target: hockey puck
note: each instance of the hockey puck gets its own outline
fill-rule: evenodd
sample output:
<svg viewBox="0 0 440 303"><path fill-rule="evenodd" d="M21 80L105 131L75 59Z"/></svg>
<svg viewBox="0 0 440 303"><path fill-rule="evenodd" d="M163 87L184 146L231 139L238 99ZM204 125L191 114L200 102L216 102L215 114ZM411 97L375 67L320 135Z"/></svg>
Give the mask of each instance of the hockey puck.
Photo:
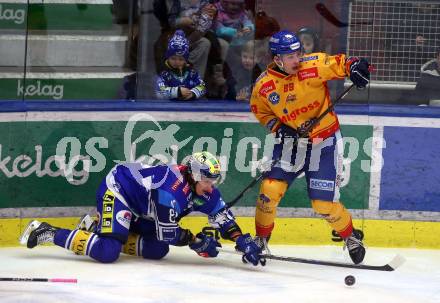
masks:
<svg viewBox="0 0 440 303"><path fill-rule="evenodd" d="M356 281L354 276L350 275L349 275L345 277L345 283L347 286L351 286L355 284L355 280Z"/></svg>

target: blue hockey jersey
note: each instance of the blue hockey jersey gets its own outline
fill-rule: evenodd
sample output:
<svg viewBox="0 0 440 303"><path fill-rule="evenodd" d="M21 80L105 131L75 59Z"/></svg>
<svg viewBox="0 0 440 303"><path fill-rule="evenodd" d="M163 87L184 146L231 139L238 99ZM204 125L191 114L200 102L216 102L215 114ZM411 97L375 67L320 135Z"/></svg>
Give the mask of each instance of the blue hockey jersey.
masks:
<svg viewBox="0 0 440 303"><path fill-rule="evenodd" d="M106 180L107 186L132 212L137 217L155 221L158 240L164 241L172 245L176 244L182 231L176 219L185 211L198 211L207 215L209 223L223 234L227 229L236 224L235 219L222 198L218 189L214 188L211 193L200 196L193 192L190 185L183 176L177 165L171 166L162 165L150 167L138 163L126 163L115 166L107 176Z"/></svg>

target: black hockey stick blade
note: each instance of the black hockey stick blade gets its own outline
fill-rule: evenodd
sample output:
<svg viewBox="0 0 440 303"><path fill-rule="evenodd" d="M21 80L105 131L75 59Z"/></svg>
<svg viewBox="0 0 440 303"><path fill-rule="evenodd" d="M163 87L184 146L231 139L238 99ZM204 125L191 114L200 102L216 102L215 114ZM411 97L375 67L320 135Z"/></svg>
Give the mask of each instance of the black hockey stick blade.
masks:
<svg viewBox="0 0 440 303"><path fill-rule="evenodd" d="M403 264L405 261L404 257L400 255L396 255L391 261L384 265L374 266L376 265L353 264L340 262L326 261L322 260L308 259L292 257L278 256L270 254L262 254L261 257L274 260L301 263L316 265L339 267L357 269L364 270L387 271L393 271Z"/></svg>
<svg viewBox="0 0 440 303"><path fill-rule="evenodd" d="M315 7L319 14L323 17L329 22L337 27L347 27L348 25L348 23L342 22L333 15L327 8L323 3L317 3Z"/></svg>
<svg viewBox="0 0 440 303"><path fill-rule="evenodd" d="M347 27L351 25L371 25L372 23L371 21L361 22L353 22L349 24L350 23L340 21L323 3L317 3L315 7L319 14L330 23L337 27Z"/></svg>
<svg viewBox="0 0 440 303"><path fill-rule="evenodd" d="M15 282L43 282L62 283L76 283L79 281L75 278L20 278L4 277L0 277L0 281Z"/></svg>

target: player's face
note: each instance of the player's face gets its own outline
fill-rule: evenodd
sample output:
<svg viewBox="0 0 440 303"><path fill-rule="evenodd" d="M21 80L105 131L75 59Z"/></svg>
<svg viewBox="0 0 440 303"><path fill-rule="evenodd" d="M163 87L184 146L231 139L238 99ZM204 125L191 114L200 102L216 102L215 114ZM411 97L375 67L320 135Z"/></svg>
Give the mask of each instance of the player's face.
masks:
<svg viewBox="0 0 440 303"><path fill-rule="evenodd" d="M168 57L168 62L171 67L175 69L182 69L186 63L186 61L184 57L176 55L175 55Z"/></svg>
<svg viewBox="0 0 440 303"><path fill-rule="evenodd" d="M300 54L297 50L297 52L293 52L295 53L281 55L279 58L280 59L282 63L283 69L286 73L292 75L297 73L299 69L300 58Z"/></svg>
<svg viewBox="0 0 440 303"><path fill-rule="evenodd" d="M196 183L195 188L196 194L200 196L205 194L208 193L208 194L212 193L213 189L214 182L210 180L201 180Z"/></svg>

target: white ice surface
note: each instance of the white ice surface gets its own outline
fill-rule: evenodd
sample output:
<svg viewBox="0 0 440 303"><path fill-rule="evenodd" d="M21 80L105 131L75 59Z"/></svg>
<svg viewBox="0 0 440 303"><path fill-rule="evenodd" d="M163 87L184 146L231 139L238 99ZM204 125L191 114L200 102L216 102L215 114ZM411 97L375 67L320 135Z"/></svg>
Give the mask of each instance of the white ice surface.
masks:
<svg viewBox="0 0 440 303"><path fill-rule="evenodd" d="M115 264L100 264L86 257L76 255L59 247L38 247L31 250L24 248L0 248L0 277L47 278L78 278L78 284L29 282L0 282L0 303L19 302L82 302L86 303L107 302L129 303L144 302L197 302L212 303L216 302L229 303L262 302L269 303L284 302L343 303L372 302L377 303L440 302L440 250L390 249L369 248L364 264L379 265L387 263L397 252L406 258L406 262L394 272L383 272L349 269L275 261L268 261L267 267L258 267L242 264L240 256L221 252L217 258L205 259L198 256L186 247L179 248L173 247L167 257L159 261L153 261L123 255ZM341 248L336 246L303 247L297 246L271 246L272 253L279 255L323 259L335 261L348 261ZM356 284L350 288L344 284L344 277L350 274L356 277Z"/></svg>

